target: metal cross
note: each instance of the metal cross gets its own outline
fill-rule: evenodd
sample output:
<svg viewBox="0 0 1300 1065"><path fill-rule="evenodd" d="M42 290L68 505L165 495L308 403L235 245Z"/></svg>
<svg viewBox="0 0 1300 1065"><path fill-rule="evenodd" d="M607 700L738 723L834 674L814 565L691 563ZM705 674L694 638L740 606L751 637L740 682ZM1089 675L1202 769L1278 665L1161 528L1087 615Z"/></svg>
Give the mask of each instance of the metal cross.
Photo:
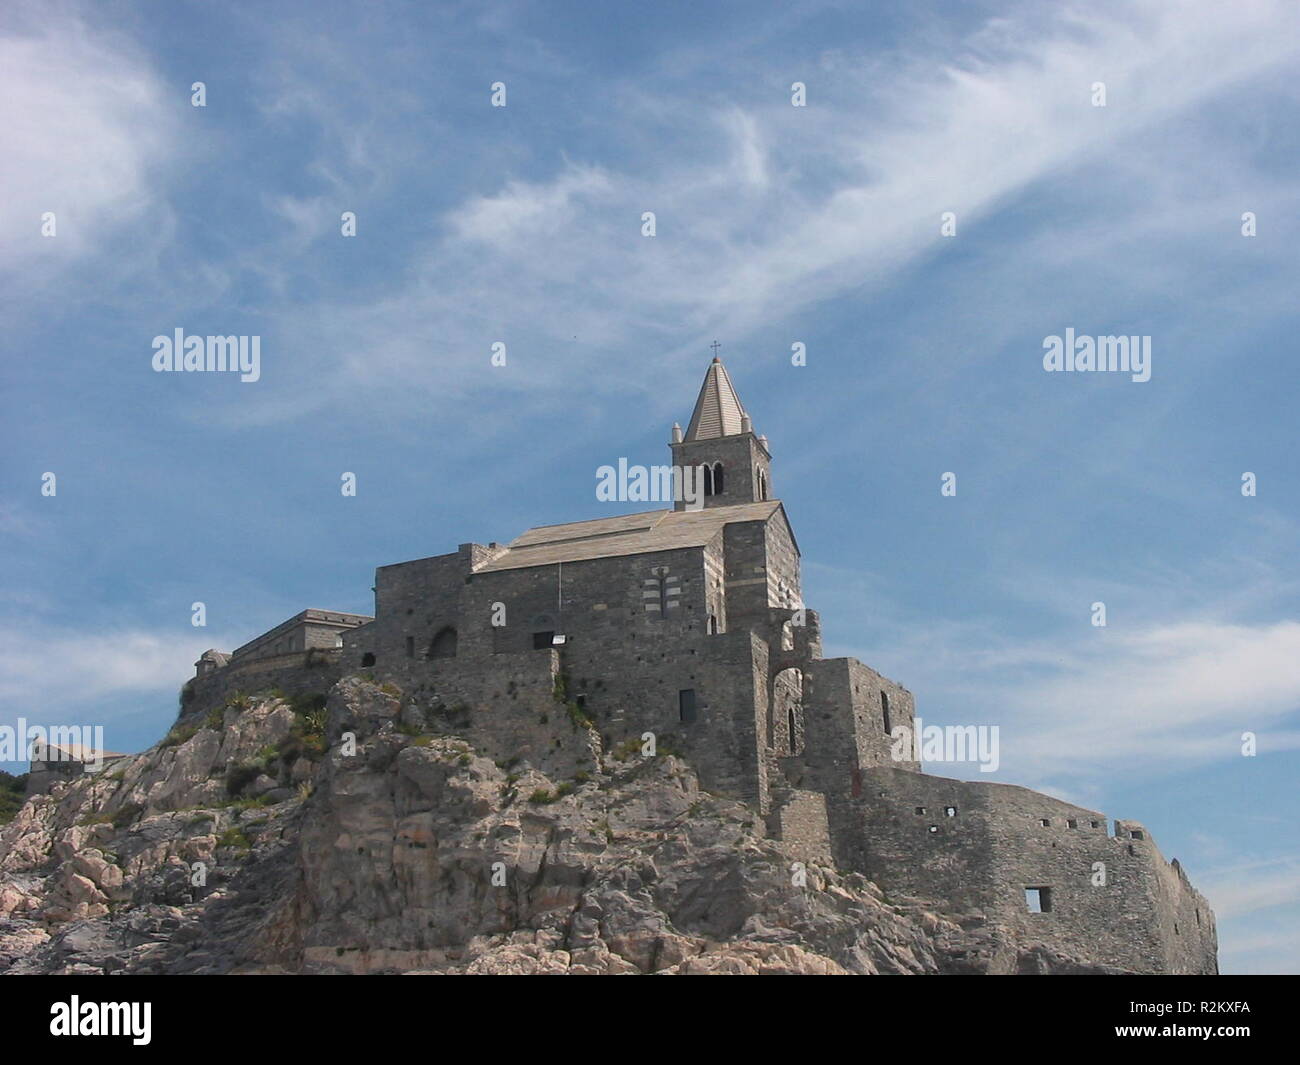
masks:
<svg viewBox="0 0 1300 1065"><path fill-rule="evenodd" d="M710 346L714 353L715 359L717 356L717 352L721 345L716 339Z"/></svg>

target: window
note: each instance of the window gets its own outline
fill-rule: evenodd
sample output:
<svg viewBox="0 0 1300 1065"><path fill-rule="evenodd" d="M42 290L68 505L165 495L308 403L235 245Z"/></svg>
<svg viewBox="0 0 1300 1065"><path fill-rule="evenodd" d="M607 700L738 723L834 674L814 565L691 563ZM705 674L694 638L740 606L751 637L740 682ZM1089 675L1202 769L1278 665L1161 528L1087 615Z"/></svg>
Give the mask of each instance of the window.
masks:
<svg viewBox="0 0 1300 1065"><path fill-rule="evenodd" d="M918 815L924 815L926 811L926 808L922 806L915 807L915 813Z"/></svg>
<svg viewBox="0 0 1300 1065"><path fill-rule="evenodd" d="M362 655L361 664L363 667L374 666L376 662L376 657L374 653L368 652Z"/></svg>
<svg viewBox="0 0 1300 1065"><path fill-rule="evenodd" d="M1073 829L1078 827L1078 821L1073 819L1067 819L1067 827Z"/></svg>
<svg viewBox="0 0 1300 1065"><path fill-rule="evenodd" d="M719 462L714 464L713 469L713 494L720 495L724 493L724 477L722 464Z"/></svg>
<svg viewBox="0 0 1300 1065"><path fill-rule="evenodd" d="M1046 913L1051 911L1051 889L1047 887L1028 887L1024 889L1027 909L1031 913Z"/></svg>
<svg viewBox="0 0 1300 1065"><path fill-rule="evenodd" d="M880 691L881 700L882 720L885 733L890 735L892 732L891 717L890 713L888 696L886 692Z"/></svg>
<svg viewBox="0 0 1300 1065"><path fill-rule="evenodd" d="M458 636L455 627L447 626L437 632L430 644L427 655L429 659L455 657L457 653Z"/></svg>
<svg viewBox="0 0 1300 1065"><path fill-rule="evenodd" d="M702 467L703 479L703 492L704 496L713 496L714 492L713 471L710 465L706 464Z"/></svg>
<svg viewBox="0 0 1300 1065"><path fill-rule="evenodd" d="M679 719L681 723L688 724L694 723L697 717L696 704L696 694L694 689L679 690Z"/></svg>
<svg viewBox="0 0 1300 1065"><path fill-rule="evenodd" d="M758 497L761 502L767 499L767 484L765 472L761 470L758 473Z"/></svg>
<svg viewBox="0 0 1300 1065"><path fill-rule="evenodd" d="M950 817L955 817L957 813L957 808L954 806L947 806L944 810L945 816Z"/></svg>
<svg viewBox="0 0 1300 1065"><path fill-rule="evenodd" d="M405 641L406 645L406 656L413 659L415 651L415 640L413 636L407 636Z"/></svg>
<svg viewBox="0 0 1300 1065"><path fill-rule="evenodd" d="M1143 840L1145 837L1143 831L1137 830L1133 830L1131 833L1131 838L1138 840Z"/></svg>
<svg viewBox="0 0 1300 1065"><path fill-rule="evenodd" d="M1095 829L1101 827L1100 822L1093 819L1090 823L1090 827Z"/></svg>
<svg viewBox="0 0 1300 1065"><path fill-rule="evenodd" d="M788 740L789 751L792 755L797 753L797 731L795 710L792 705L787 708Z"/></svg>
<svg viewBox="0 0 1300 1065"><path fill-rule="evenodd" d="M1051 823L1050 819L1043 818L1045 819L1040 819L1040 825L1043 827L1050 827Z"/></svg>
<svg viewBox="0 0 1300 1065"><path fill-rule="evenodd" d="M551 647L555 635L553 631L533 632L533 649L543 649Z"/></svg>
<svg viewBox="0 0 1300 1065"><path fill-rule="evenodd" d="M710 614L707 619L706 632L710 635L716 635L718 632L718 624L716 616L712 614Z"/></svg>
<svg viewBox="0 0 1300 1065"><path fill-rule="evenodd" d="M935 823L928 826L928 832L933 834L938 832L938 827Z"/></svg>

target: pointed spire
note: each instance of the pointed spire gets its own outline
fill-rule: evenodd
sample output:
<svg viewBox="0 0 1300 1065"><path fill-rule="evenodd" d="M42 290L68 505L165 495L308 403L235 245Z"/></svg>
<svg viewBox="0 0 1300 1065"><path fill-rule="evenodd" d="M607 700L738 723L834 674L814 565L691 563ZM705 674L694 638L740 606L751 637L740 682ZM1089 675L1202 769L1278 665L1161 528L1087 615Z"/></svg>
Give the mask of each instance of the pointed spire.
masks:
<svg viewBox="0 0 1300 1065"><path fill-rule="evenodd" d="M716 354L708 369L685 435L685 441L691 441L735 435L753 430L747 427L749 420L725 368Z"/></svg>

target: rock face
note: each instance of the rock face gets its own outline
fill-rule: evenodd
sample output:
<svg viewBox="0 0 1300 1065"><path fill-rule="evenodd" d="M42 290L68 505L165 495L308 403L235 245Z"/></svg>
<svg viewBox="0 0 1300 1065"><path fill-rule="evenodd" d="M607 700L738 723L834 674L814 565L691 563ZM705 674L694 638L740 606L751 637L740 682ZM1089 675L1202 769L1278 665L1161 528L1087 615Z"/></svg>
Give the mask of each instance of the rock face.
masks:
<svg viewBox="0 0 1300 1065"><path fill-rule="evenodd" d="M690 766L668 753L602 752L598 734L561 707L535 720L528 761L491 760L469 719L448 723L391 688L350 676L335 686L325 707L310 699L242 698L179 731L106 777L86 777L29 800L0 834L0 971L11 974L352 972L660 974L918 974L984 972L1119 972L1080 958L1061 957L975 915L939 915L914 902L899 907L863 876L843 873L767 835L763 820L743 804L703 793Z"/></svg>

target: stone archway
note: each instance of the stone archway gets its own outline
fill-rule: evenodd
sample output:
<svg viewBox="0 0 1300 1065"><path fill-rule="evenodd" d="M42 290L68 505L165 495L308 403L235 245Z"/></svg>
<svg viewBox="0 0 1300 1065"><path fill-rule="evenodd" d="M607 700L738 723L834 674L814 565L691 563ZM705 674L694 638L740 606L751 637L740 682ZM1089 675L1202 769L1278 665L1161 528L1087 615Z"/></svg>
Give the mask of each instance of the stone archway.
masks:
<svg viewBox="0 0 1300 1065"><path fill-rule="evenodd" d="M771 681L769 697L768 732L768 747L783 755L795 755L802 749L803 715L802 707L804 680L802 671L795 667L787 667L776 672Z"/></svg>

